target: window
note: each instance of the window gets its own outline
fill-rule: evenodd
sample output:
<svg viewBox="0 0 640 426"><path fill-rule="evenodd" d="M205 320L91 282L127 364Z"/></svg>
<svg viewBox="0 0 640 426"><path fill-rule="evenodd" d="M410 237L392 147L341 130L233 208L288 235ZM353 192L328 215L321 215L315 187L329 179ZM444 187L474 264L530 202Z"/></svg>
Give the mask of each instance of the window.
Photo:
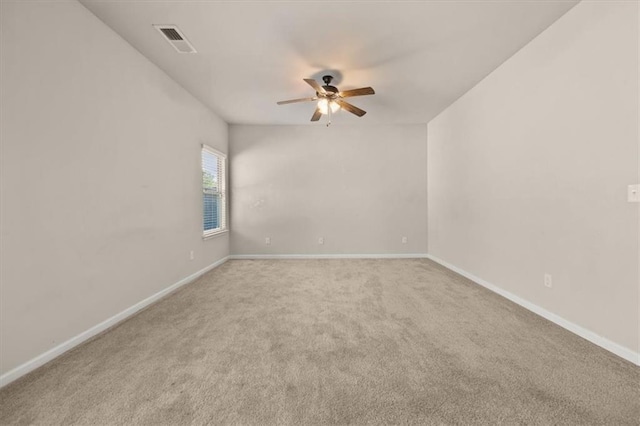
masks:
<svg viewBox="0 0 640 426"><path fill-rule="evenodd" d="M226 230L226 156L223 154L203 144L202 149L202 179L203 201L203 236L206 237L222 232Z"/></svg>

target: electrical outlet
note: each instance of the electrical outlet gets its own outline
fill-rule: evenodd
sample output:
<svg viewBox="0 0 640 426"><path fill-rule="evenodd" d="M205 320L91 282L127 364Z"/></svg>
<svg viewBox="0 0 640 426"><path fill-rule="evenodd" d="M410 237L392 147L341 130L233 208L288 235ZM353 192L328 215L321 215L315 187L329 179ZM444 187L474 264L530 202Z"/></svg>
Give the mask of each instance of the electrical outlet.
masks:
<svg viewBox="0 0 640 426"><path fill-rule="evenodd" d="M266 237L265 239L265 243L266 245L270 245L271 243L271 239L270 237Z"/></svg>
<svg viewBox="0 0 640 426"><path fill-rule="evenodd" d="M401 241L402 241L403 244L407 244L408 240L409 239L405 236L403 236Z"/></svg>
<svg viewBox="0 0 640 426"><path fill-rule="evenodd" d="M324 237L319 237L318 240L318 244L323 245L324 243Z"/></svg>
<svg viewBox="0 0 640 426"><path fill-rule="evenodd" d="M544 274L544 283L545 287L550 288L552 288L553 284L552 280L552 276L549 274Z"/></svg>
<svg viewBox="0 0 640 426"><path fill-rule="evenodd" d="M190 254L189 256L190 260L194 260L194 251L192 250L191 249Z"/></svg>

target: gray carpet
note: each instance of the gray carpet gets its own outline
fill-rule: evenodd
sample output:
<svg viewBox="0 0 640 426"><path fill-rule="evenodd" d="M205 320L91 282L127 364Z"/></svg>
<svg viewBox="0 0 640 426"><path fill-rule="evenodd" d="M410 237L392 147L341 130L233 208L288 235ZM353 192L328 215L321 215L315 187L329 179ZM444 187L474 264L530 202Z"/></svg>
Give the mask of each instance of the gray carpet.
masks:
<svg viewBox="0 0 640 426"><path fill-rule="evenodd" d="M287 424L590 424L640 424L640 369L428 260L298 260L260 261L240 260L227 263L127 321L0 391L0 424L231 424L254 425Z"/></svg>

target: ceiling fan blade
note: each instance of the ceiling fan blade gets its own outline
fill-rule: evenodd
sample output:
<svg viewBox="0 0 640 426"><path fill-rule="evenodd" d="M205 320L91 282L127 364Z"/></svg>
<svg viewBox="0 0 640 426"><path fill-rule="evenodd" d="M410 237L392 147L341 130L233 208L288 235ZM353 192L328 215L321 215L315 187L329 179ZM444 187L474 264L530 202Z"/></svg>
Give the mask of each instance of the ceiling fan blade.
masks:
<svg viewBox="0 0 640 426"><path fill-rule="evenodd" d="M321 111L320 111L319 107L317 107L310 121L318 121L322 115Z"/></svg>
<svg viewBox="0 0 640 426"><path fill-rule="evenodd" d="M369 87L355 89L343 91L339 93L339 96L343 98L356 96L371 95L375 94L375 92L373 88Z"/></svg>
<svg viewBox="0 0 640 426"><path fill-rule="evenodd" d="M361 117L367 113L363 110L345 101L338 99L333 102L336 102L341 108L358 116Z"/></svg>
<svg viewBox="0 0 640 426"><path fill-rule="evenodd" d="M317 92L321 94L326 94L326 92L324 88L318 84L315 80L311 79L304 79L304 81L308 83L311 87L313 87L316 91Z"/></svg>
<svg viewBox="0 0 640 426"><path fill-rule="evenodd" d="M290 100L282 101L277 102L278 105L282 105L287 104L299 102L314 101L318 99L317 97L310 97L308 98L304 98L294 99Z"/></svg>

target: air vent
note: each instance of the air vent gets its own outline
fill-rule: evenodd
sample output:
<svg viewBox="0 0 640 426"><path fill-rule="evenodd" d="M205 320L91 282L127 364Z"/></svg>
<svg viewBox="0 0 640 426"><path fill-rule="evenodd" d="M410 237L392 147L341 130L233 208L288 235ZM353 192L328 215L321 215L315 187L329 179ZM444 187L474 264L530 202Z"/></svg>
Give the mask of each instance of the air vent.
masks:
<svg viewBox="0 0 640 426"><path fill-rule="evenodd" d="M165 37L171 41L182 41L183 39L177 31L173 28L160 28L160 30L165 36Z"/></svg>
<svg viewBox="0 0 640 426"><path fill-rule="evenodd" d="M196 53L196 51L192 44L187 40L183 33L179 30L177 26L173 25L153 25L162 35L164 39L172 45L177 52L182 53Z"/></svg>

